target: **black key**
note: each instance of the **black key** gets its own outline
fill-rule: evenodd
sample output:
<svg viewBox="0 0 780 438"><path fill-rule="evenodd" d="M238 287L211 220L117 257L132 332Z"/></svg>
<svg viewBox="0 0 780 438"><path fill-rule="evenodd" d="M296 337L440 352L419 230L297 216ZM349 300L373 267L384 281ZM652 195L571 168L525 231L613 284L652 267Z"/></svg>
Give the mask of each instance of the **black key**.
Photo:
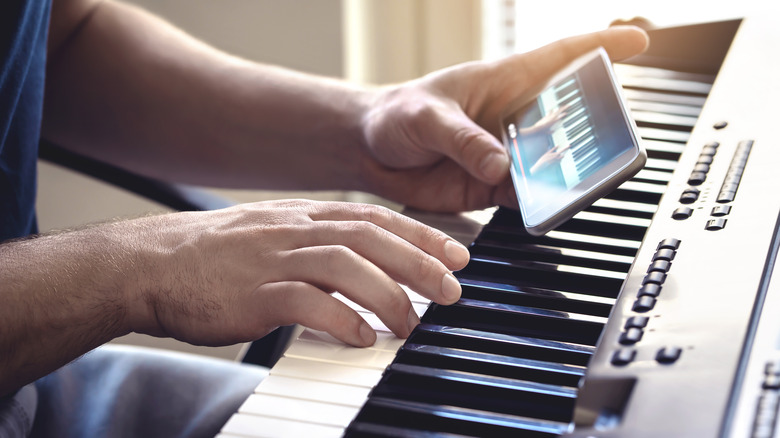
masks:
<svg viewBox="0 0 780 438"><path fill-rule="evenodd" d="M366 402L364 407L345 433L345 437L364 436L443 438L470 436L501 437L548 437L557 436L565 432L569 427L567 423L548 421L508 414L495 413L477 409L470 409L448 405L432 404L415 401L393 399L385 397L373 397Z"/></svg>
<svg viewBox="0 0 780 438"><path fill-rule="evenodd" d="M390 364L380 382L373 390L372 396L427 403L431 403L501 413L531 417L555 421L570 421L576 395L576 389L519 380L456 371L442 370L403 364Z"/></svg>
<svg viewBox="0 0 780 438"><path fill-rule="evenodd" d="M457 348L500 355L583 366L587 364L594 351L592 346L528 337L512 335L448 326L422 323L418 325L406 341L412 343L444 347Z"/></svg>
<svg viewBox="0 0 780 438"><path fill-rule="evenodd" d="M445 325L454 325L479 330L523 336L528 336L567 342L573 342L594 346L606 322L605 318L593 317L571 313L552 311L529 307L500 304L467 299L462 299L458 302L448 306L433 304L423 316L422 321L426 323Z"/></svg>
<svg viewBox="0 0 780 438"><path fill-rule="evenodd" d="M576 388L580 379L584 374L583 367L481 352L470 351L465 349L442 347L412 343L406 343L398 352L394 363L422 366L432 368L462 371L493 376L505 377Z"/></svg>

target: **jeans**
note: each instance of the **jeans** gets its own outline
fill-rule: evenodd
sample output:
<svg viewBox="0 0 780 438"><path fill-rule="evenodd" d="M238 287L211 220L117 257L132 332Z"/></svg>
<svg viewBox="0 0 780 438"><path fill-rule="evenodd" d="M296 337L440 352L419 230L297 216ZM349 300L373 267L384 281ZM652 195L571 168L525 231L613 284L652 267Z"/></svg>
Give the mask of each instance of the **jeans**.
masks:
<svg viewBox="0 0 780 438"><path fill-rule="evenodd" d="M24 420L34 418L30 438L63 437L213 437L268 373L266 368L188 354L128 346L108 345L99 348L55 372L20 390L15 397L0 402L0 437L24 437ZM3 426L13 425L14 421L3 423L4 417L16 418L17 430L4 430ZM34 413L29 412L29 406L35 406ZM34 401L37 391L37 407Z"/></svg>

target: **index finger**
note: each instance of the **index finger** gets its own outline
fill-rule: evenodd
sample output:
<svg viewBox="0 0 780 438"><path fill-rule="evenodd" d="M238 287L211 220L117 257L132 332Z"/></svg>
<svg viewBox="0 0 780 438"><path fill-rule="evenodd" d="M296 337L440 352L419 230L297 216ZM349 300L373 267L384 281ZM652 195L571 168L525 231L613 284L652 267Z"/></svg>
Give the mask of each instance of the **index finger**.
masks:
<svg viewBox="0 0 780 438"><path fill-rule="evenodd" d="M441 261L448 269L455 270L462 269L469 261L469 252L465 247L444 233L406 216L381 206L366 204L332 202L322 206L318 210L310 212L309 216L314 220L343 221L364 221L372 223L394 234Z"/></svg>
<svg viewBox="0 0 780 438"><path fill-rule="evenodd" d="M564 67L579 56L599 47L604 47L612 60L623 59L641 53L647 48L649 41L647 34L640 28L632 26L616 26L602 31L565 38L527 53L510 56L505 61L509 70L515 70L513 76L517 77L517 68L524 72L527 83L536 83L542 81Z"/></svg>

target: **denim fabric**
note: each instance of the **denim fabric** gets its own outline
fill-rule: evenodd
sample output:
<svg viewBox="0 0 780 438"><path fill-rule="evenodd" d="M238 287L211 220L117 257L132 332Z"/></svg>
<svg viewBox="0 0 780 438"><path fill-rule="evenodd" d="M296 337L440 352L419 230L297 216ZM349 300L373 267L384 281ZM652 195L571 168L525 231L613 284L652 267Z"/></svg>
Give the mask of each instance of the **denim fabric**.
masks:
<svg viewBox="0 0 780 438"><path fill-rule="evenodd" d="M112 437L214 437L224 424L268 373L266 368L188 354L135 347L109 345L97 349L22 390L10 399L0 403L0 437L17 438L25 428L25 417L34 412L35 417L31 437L39 438ZM28 399L35 396L33 389L37 389L37 412ZM26 408L19 409L24 401L28 402Z"/></svg>

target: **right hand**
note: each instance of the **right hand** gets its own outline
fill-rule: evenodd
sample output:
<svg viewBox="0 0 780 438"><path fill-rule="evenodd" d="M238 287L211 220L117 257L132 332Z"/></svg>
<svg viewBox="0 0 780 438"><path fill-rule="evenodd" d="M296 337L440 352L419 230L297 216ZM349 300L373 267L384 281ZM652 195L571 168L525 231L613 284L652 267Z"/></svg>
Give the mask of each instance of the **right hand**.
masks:
<svg viewBox="0 0 780 438"><path fill-rule="evenodd" d="M636 27L614 27L604 31L567 38L527 53L512 55L496 61L477 61L452 66L402 84L376 88L374 103L363 119L368 159L363 161L363 179L366 190L410 207L434 211L468 211L498 205L516 207L516 200L509 172L510 162L507 152L500 140L499 116L514 101L528 97L555 73L577 57L602 45L614 61L641 53L648 45L648 36Z"/></svg>
<svg viewBox="0 0 780 438"><path fill-rule="evenodd" d="M259 338L279 326L297 323L326 332L351 345L366 346L373 344L377 335L356 312L328 293L336 290L363 307L372 311L399 337L407 337L419 320L399 282L438 303L451 304L460 297L460 287L450 271L464 268L468 261L468 251L443 233L382 207L348 203L302 201L298 200L254 203L208 212L170 214L131 221L139 240L135 246L139 288L129 293L128 316L132 330L157 336L169 336L195 344L215 345L249 341Z"/></svg>

